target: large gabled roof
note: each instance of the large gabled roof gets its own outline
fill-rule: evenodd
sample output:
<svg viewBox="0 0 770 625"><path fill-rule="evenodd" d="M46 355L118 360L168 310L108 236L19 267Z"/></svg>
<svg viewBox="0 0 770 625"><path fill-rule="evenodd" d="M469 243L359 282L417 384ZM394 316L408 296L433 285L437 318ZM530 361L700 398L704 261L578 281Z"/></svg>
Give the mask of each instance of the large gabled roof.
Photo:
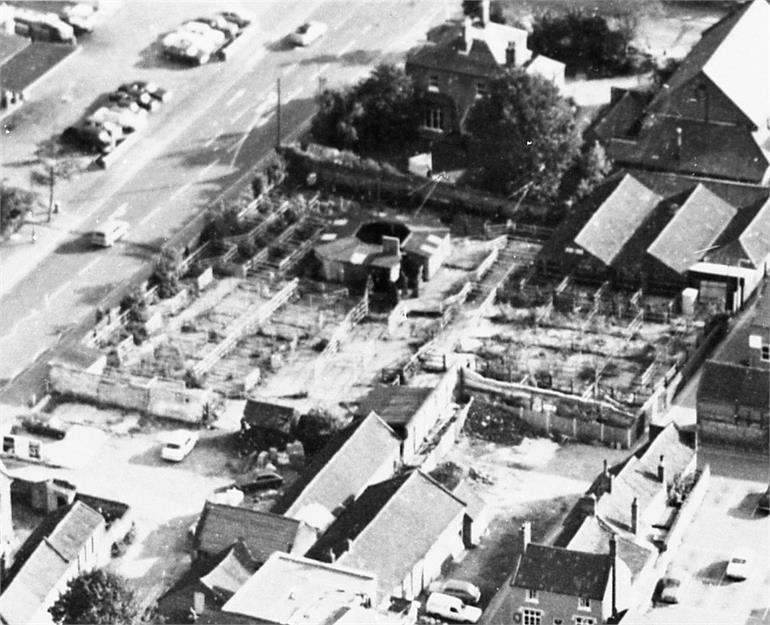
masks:
<svg viewBox="0 0 770 625"><path fill-rule="evenodd" d="M336 561L344 565L372 571L380 582L383 590L387 591L399 585L416 563L424 557L450 525L465 508L465 503L419 470L368 487L360 497L346 509L308 553L308 556L328 562L333 551Z"/></svg>
<svg viewBox="0 0 770 625"><path fill-rule="evenodd" d="M770 6L767 0L754 0L747 3L705 31L669 81L668 88L661 91L652 104L653 108L665 106L667 94L686 84L701 73L708 77L718 89L724 93L757 128L764 128L770 116Z"/></svg>
<svg viewBox="0 0 770 625"><path fill-rule="evenodd" d="M611 265L629 239L633 236L637 229L651 213L662 198L637 180L631 174L625 173L613 190L583 227L574 239L577 244L606 265Z"/></svg>
<svg viewBox="0 0 770 625"><path fill-rule="evenodd" d="M295 517L303 507L313 504L320 504L332 513L369 484L373 476L401 445L394 431L376 414L372 413L362 419L358 419L332 437L328 443L314 456L303 473L274 506L274 512Z"/></svg>
<svg viewBox="0 0 770 625"><path fill-rule="evenodd" d="M717 361L707 361L703 367L697 393L698 401L712 401L718 403L728 403L738 405L749 406L766 411L770 408L770 372L764 369Z"/></svg>
<svg viewBox="0 0 770 625"><path fill-rule="evenodd" d="M686 200L646 251L676 272L682 274L694 264L699 261L736 214L737 210L700 183L689 195Z"/></svg>

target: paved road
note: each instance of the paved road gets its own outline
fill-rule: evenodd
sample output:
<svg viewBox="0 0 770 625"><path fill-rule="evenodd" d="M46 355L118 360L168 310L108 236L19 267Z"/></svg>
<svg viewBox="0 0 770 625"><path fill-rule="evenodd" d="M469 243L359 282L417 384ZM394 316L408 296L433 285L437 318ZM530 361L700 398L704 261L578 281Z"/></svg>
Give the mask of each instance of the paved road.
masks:
<svg viewBox="0 0 770 625"><path fill-rule="evenodd" d="M107 172L89 172L65 189L67 214L50 225L60 236L51 238L53 250L21 281L14 267L4 266L0 305L0 384L15 377L78 322L91 315L95 304L149 261L165 240L245 175L258 159L269 152L275 140L276 79L281 77L284 136L289 135L313 114L313 96L322 77L329 85L351 82L363 75L380 59L399 60L403 51L421 39L426 29L448 15L444 0L425 3L391 0L385 2L259 3L262 18L242 56L227 62L182 69L157 61L154 46L139 51L139 66L150 66L152 78L175 89L175 100L152 119L145 137ZM111 37L122 40L137 32L155 33L170 29L185 17L205 12L206 6L172 2L172 14L156 4L131 2L117 8L111 18ZM129 221L133 227L126 239L110 250L91 250L84 236L95 224L111 216ZM288 49L274 42L307 18L324 20L330 27L327 36L309 49ZM0 400L9 403L27 400L28 384L6 384ZM91 97L75 85L68 96L76 109ZM69 86L71 75L53 77ZM124 78L114 71L109 86ZM84 64L95 63L84 51ZM137 18L145 27L137 30Z"/></svg>

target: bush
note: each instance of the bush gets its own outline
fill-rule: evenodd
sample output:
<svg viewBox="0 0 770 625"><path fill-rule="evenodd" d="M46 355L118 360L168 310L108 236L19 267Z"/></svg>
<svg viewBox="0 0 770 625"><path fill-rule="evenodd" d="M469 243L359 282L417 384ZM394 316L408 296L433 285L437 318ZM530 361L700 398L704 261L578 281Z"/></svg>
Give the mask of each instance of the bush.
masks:
<svg viewBox="0 0 770 625"><path fill-rule="evenodd" d="M182 257L179 251L172 249L165 249L156 261L154 271L151 279L158 287L158 294L162 299L166 299L175 296L180 290L179 280L181 276L181 267Z"/></svg>
<svg viewBox="0 0 770 625"><path fill-rule="evenodd" d="M29 191L13 187L0 186L0 236L17 231L21 226L27 213L31 210L37 201L37 195Z"/></svg>

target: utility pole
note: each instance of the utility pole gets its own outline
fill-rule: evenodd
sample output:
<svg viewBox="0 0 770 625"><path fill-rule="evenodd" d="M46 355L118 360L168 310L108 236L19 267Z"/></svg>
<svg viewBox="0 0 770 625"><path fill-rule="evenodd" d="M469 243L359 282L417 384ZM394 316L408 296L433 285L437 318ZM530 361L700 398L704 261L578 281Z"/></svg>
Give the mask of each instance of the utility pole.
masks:
<svg viewBox="0 0 770 625"><path fill-rule="evenodd" d="M277 148L281 146L281 81L280 77L276 79L277 97L277 113L276 118L277 122L276 127L276 146Z"/></svg>

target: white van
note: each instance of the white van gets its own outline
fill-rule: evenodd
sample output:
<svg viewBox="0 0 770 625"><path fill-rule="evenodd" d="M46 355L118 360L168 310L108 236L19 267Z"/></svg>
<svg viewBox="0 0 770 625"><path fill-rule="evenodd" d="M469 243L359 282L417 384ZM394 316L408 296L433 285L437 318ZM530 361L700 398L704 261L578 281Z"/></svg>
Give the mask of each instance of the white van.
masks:
<svg viewBox="0 0 770 625"><path fill-rule="evenodd" d="M428 598L425 607L425 611L429 614L443 617L452 621L470 623L477 623L482 615L482 610L477 607L467 605L459 598L438 592L432 592Z"/></svg>
<svg viewBox="0 0 770 625"><path fill-rule="evenodd" d="M129 227L128 222L118 220L105 222L90 234L90 240L92 244L101 247L110 247L118 240L127 234Z"/></svg>

